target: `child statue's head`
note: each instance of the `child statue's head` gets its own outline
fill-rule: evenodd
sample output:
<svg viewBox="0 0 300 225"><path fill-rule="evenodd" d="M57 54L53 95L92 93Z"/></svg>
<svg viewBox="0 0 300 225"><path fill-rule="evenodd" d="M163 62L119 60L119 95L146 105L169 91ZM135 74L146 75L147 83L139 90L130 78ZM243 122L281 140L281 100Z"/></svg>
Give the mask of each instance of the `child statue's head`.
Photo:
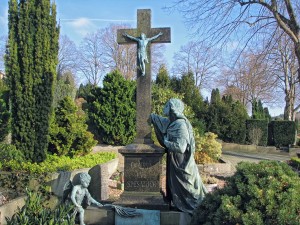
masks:
<svg viewBox="0 0 300 225"><path fill-rule="evenodd" d="M91 177L88 173L84 172L82 173L80 173L80 182L83 187L87 188L89 186L91 179Z"/></svg>

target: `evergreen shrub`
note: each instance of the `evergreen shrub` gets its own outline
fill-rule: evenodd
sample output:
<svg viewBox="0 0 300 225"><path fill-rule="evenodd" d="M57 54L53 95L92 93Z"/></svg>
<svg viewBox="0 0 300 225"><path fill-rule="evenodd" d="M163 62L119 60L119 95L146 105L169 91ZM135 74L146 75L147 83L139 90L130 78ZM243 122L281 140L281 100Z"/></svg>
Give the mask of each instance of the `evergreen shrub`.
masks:
<svg viewBox="0 0 300 225"><path fill-rule="evenodd" d="M55 115L50 127L50 139L48 151L52 153L60 156L65 155L72 156L81 155L85 155L91 152L93 146L95 146L97 142L93 138L93 134L87 131L88 127L86 123L85 124L86 119L84 114L78 113L78 108L70 97L66 97L59 102L57 107L55 110Z"/></svg>
<svg viewBox="0 0 300 225"><path fill-rule="evenodd" d="M23 153L21 151L17 150L15 146L10 144L0 143L0 161L2 166L0 166L0 170L4 164L5 165L8 162L12 160L17 161L15 162L19 163L25 160L24 157Z"/></svg>
<svg viewBox="0 0 300 225"><path fill-rule="evenodd" d="M52 106L54 83L56 76L56 69L58 58L58 47L59 26L56 21L56 7L55 2L48 0L39 0L23 1L9 0L8 17L8 25L9 31L5 59L5 67L6 73L9 83L11 110L11 126L12 142L19 150L23 152L26 159L36 162L44 161L46 157L49 139L49 129L52 113Z"/></svg>
<svg viewBox="0 0 300 225"><path fill-rule="evenodd" d="M121 75L119 71L114 71L105 76L103 82L103 88L97 88L93 89L91 97L87 98L88 104L89 118L93 126L97 131L104 143L118 145L125 145L133 142L136 132L136 113L135 94L136 86L134 81L127 80Z"/></svg>
<svg viewBox="0 0 300 225"><path fill-rule="evenodd" d="M164 88L159 85L155 84L153 85L152 86L152 112L159 115L163 116L165 116L161 114L163 113L163 109L168 100L172 98L176 98L181 100L183 99L183 95L175 92L168 88ZM190 121L194 129L196 127L202 127L199 125L202 122L195 119L195 115L191 107L185 104L184 107L184 114ZM152 129L152 135L151 135L154 142L159 145L155 135L154 129ZM195 132L196 133L204 134L204 129L196 129Z"/></svg>
<svg viewBox="0 0 300 225"><path fill-rule="evenodd" d="M213 89L211 93L211 97L210 102L208 106L207 112L204 117L207 124L207 131L217 134L220 139L226 142L245 144L246 132L246 126L245 122L248 118L247 110L244 105L243 105L238 101L234 101L231 96L223 96L221 99L220 91L217 89Z"/></svg>
<svg viewBox="0 0 300 225"><path fill-rule="evenodd" d="M247 133L246 137L246 141L248 144L252 144L260 146L267 146L268 140L268 120L252 119L248 119L250 120L246 120L246 129Z"/></svg>
<svg viewBox="0 0 300 225"><path fill-rule="evenodd" d="M298 225L300 221L300 177L285 163L270 161L263 161L257 164L253 163L245 162L238 164L236 173L231 177L227 178L225 187L208 194L195 211L192 220L191 225L197 225L201 224L208 225L214 225L225 224L230 225L234 224L249 225L272 225L276 224L293 225Z"/></svg>
<svg viewBox="0 0 300 225"><path fill-rule="evenodd" d="M269 135L271 135L271 141L272 139L274 145L278 147L283 146L287 146L292 145L295 143L296 133L296 123L293 121L271 121L270 124L270 130Z"/></svg>

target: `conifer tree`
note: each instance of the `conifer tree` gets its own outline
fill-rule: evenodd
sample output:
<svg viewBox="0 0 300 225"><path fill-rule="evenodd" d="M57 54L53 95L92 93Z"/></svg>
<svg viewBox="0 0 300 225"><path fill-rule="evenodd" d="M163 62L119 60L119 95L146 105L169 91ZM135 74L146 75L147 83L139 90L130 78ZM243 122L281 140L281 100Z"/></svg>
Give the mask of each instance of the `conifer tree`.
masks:
<svg viewBox="0 0 300 225"><path fill-rule="evenodd" d="M245 107L239 102L233 100L231 96L223 96L222 99L218 89L213 89L211 93L211 101L208 107L208 112L206 116L207 127L207 131L209 131L217 134L220 139L227 142L244 143L246 135L246 129L245 122L247 118L248 120L248 115Z"/></svg>
<svg viewBox="0 0 300 225"><path fill-rule="evenodd" d="M270 115L267 107L264 108L262 103L260 99L258 102L255 98L252 103L252 119L265 119L271 121L271 117Z"/></svg>
<svg viewBox="0 0 300 225"><path fill-rule="evenodd" d="M135 102L135 82L127 80L121 75L119 71L114 71L105 76L103 82L103 88L97 88L93 89L92 93L88 99L88 105L89 117L98 132L103 142L108 144L125 145L131 143L135 136L136 131L135 122L136 115Z"/></svg>
<svg viewBox="0 0 300 225"><path fill-rule="evenodd" d="M170 84L171 81L167 70L165 66L166 65L161 65L159 69L159 71L156 78L155 82L159 87L164 88L169 88Z"/></svg>
<svg viewBox="0 0 300 225"><path fill-rule="evenodd" d="M0 142L4 141L9 132L9 124L10 117L8 99L8 95L9 91L8 88L3 79L0 79Z"/></svg>
<svg viewBox="0 0 300 225"><path fill-rule="evenodd" d="M6 60L6 73L9 79L12 116L12 143L16 146L18 150L22 151L27 159L35 162L39 162L45 159L48 146L49 135L49 123L51 115L51 106L53 98L53 84L56 74L56 70L58 50L58 41L59 29L56 22L56 8L55 3L51 4L49 0L9 0L9 36Z"/></svg>

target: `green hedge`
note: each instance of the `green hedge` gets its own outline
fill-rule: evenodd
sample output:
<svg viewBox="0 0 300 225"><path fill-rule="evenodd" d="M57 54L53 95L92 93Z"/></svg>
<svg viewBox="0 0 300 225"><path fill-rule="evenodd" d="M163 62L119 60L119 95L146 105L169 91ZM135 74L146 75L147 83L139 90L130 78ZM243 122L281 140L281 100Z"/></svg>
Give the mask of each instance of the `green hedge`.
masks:
<svg viewBox="0 0 300 225"><path fill-rule="evenodd" d="M69 171L77 169L93 167L95 165L107 162L111 160L116 158L116 154L111 152L99 152L99 153L84 155L86 156L80 156L71 158L67 156L48 155L46 160L40 163L22 162L13 159L7 162L2 165L2 169L8 171L12 171L17 172L15 171L23 172L31 174L39 174L55 172L64 171Z"/></svg>
<svg viewBox="0 0 300 225"><path fill-rule="evenodd" d="M267 146L268 140L268 122L267 120L251 119L250 120L246 120L246 131L247 133L246 138L246 142L249 144L253 144L261 146Z"/></svg>
<svg viewBox="0 0 300 225"><path fill-rule="evenodd" d="M296 133L296 123L293 121L271 121L269 127L269 134L270 138L268 139L272 142L269 144L275 145L276 147L293 145L295 143Z"/></svg>

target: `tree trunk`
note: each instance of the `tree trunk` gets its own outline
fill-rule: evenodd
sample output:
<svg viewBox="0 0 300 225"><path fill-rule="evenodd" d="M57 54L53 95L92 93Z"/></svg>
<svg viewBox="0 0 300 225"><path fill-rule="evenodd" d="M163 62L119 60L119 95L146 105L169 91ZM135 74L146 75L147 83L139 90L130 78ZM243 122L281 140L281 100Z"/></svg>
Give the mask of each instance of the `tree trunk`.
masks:
<svg viewBox="0 0 300 225"><path fill-rule="evenodd" d="M298 62L298 78L300 82L300 41L297 43L295 43L295 52Z"/></svg>

